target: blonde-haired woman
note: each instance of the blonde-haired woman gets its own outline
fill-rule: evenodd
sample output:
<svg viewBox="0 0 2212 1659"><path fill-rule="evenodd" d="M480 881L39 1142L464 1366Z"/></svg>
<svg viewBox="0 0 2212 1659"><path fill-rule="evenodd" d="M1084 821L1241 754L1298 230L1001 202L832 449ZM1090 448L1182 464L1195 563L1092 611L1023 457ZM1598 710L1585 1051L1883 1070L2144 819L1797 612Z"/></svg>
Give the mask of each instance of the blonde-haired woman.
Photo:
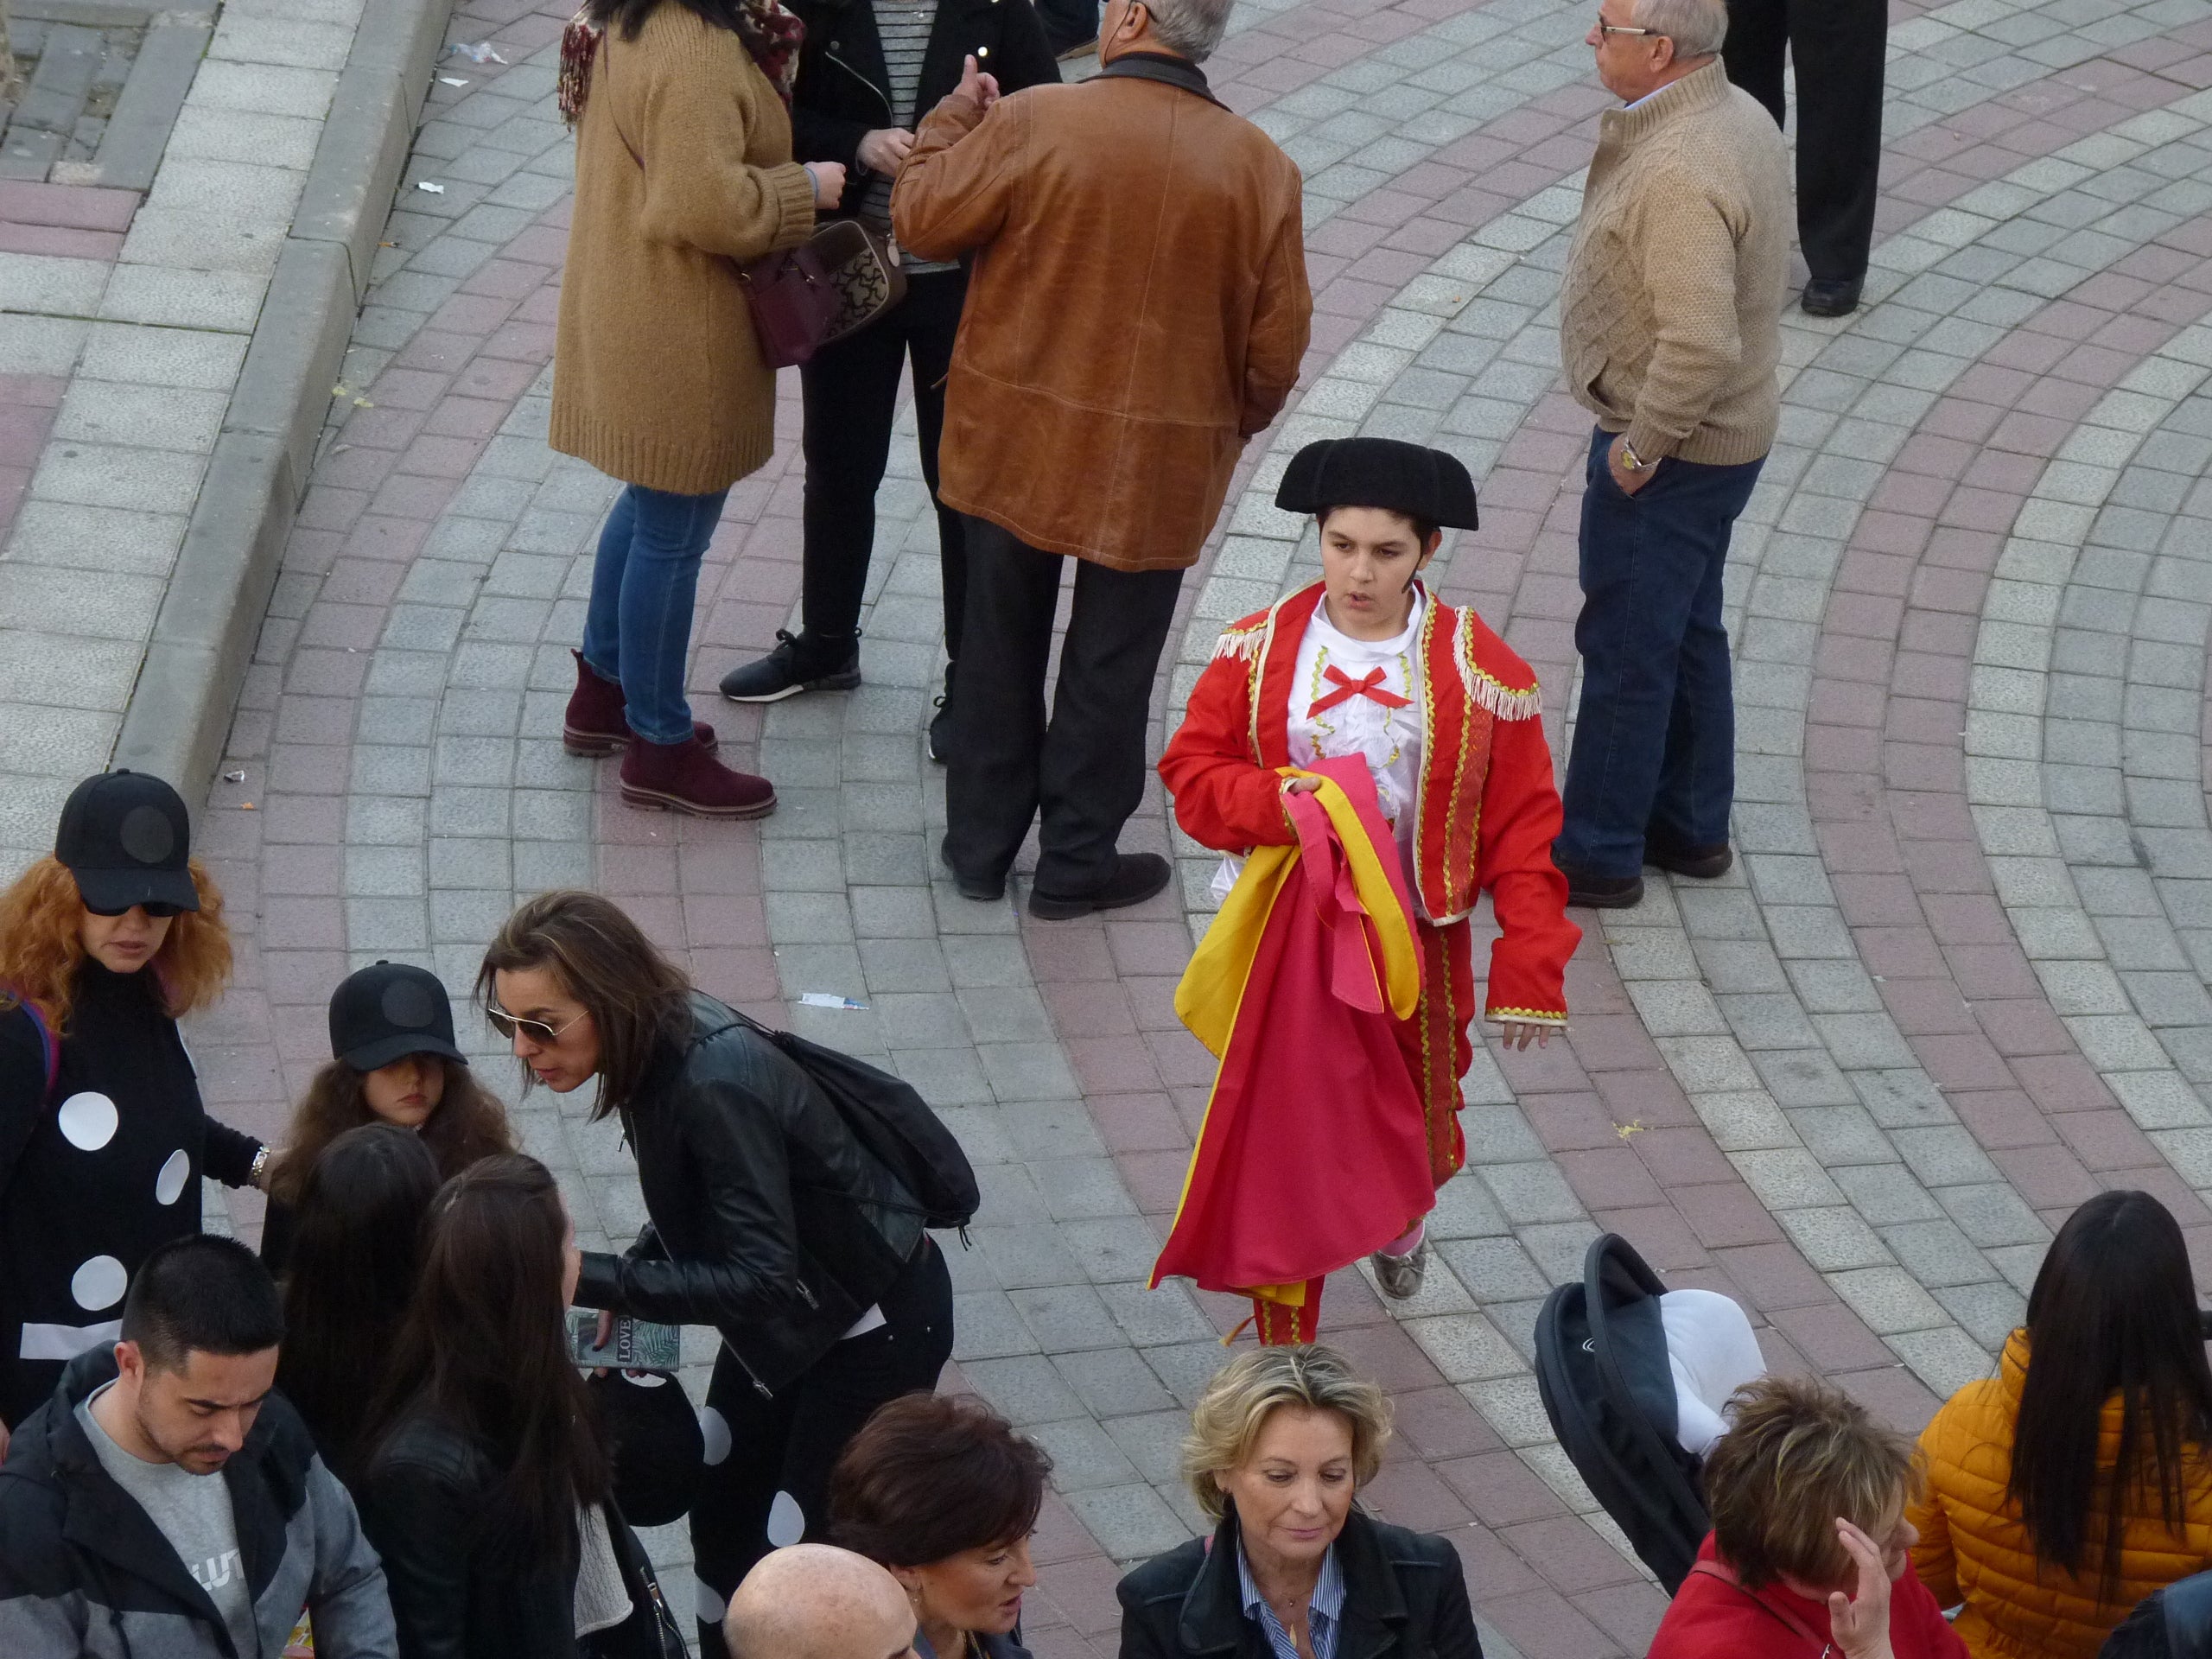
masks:
<svg viewBox="0 0 2212 1659"><path fill-rule="evenodd" d="M118 771L84 780L62 808L54 854L37 860L0 896L0 1438L54 1390L66 1362L115 1338L130 1276L159 1243L200 1230L200 1173L240 1186L258 1178L268 1154L259 1141L207 1118L176 1020L217 999L230 975L232 955L219 890L189 852L188 813L174 789L154 776Z"/></svg>
<svg viewBox="0 0 2212 1659"><path fill-rule="evenodd" d="M1218 1524L1211 1539L1194 1539L1133 1571L1121 1581L1122 1659L1172 1659L1175 1656L1223 1652L1255 1659L1481 1659L1459 1555L1446 1540L1383 1523L1355 1509L1355 1494L1375 1475L1390 1432L1390 1408L1379 1386L1357 1374L1344 1356L1325 1345L1265 1346L1236 1358L1215 1376L1196 1408L1183 1452L1183 1473L1200 1509Z"/></svg>

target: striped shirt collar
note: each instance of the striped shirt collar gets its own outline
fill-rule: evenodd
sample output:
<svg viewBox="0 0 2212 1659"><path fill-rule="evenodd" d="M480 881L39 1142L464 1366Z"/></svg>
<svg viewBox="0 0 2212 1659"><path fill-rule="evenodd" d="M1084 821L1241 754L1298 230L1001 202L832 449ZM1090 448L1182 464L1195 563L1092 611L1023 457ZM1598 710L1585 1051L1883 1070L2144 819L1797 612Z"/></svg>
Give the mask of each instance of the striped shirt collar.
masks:
<svg viewBox="0 0 2212 1659"><path fill-rule="evenodd" d="M1333 1543L1325 1555L1308 1607L1309 1634L1314 1659L1334 1659L1344 1592L1343 1578ZM1300 1659L1296 1645L1265 1599L1254 1578L1240 1538L1236 1555L1241 1600L1246 1618L1257 1619L1276 1659Z"/></svg>

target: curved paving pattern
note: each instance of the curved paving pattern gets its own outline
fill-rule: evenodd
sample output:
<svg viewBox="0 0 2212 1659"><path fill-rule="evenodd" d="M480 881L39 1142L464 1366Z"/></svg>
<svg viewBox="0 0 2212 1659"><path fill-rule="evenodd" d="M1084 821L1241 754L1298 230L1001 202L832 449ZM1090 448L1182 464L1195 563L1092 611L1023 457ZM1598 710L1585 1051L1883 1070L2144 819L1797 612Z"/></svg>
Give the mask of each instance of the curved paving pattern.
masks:
<svg viewBox="0 0 2212 1659"><path fill-rule="evenodd" d="M1593 925L1571 971L1572 1033L1541 1054L1478 1054L1466 1085L1471 1169L1441 1195L1433 1280L1415 1303L1388 1308L1356 1272L1330 1289L1328 1332L1392 1387L1402 1433L1370 1497L1386 1516L1453 1537L1497 1653L1639 1653L1662 1603L1550 1440L1529 1369L1535 1311L1601 1228L1624 1231L1675 1281L1721 1288L1750 1308L1771 1363L1828 1373L1906 1427L1990 1363L2059 1217L2101 1184L2153 1186L2209 1240L2212 825L2204 807L2207 459L2212 457L2207 159L2212 32L2191 4L1957 0L1893 7L1886 175L1871 308L1840 323L1789 321L1784 431L1738 537L1729 585L1741 719L1739 870L1716 884L1654 882L1644 907ZM934 526L907 442L882 493L860 691L745 710L711 699L714 678L789 620L798 593L796 409L786 386L778 459L734 492L702 586L694 690L734 754L776 777L783 807L760 825L707 825L623 810L607 768L565 757L556 737L596 527L615 486L543 443L570 151L550 105L559 9L488 0L456 16L454 39L493 39L513 67L468 66L435 91L238 715L205 835L246 935L238 990L195 1037L218 1108L270 1132L321 1054L321 1001L348 967L384 955L425 961L466 985L484 938L521 894L577 881L617 894L710 990L896 1068L940 1103L979 1166L987 1198L971 1253L957 1249L957 1376L1038 1435L1058 1460L1030 1634L1047 1656L1111 1649L1116 1565L1179 1540L1197 1521L1173 1477L1180 1417L1242 1310L1183 1287L1143 1289L1203 1107L1211 1064L1172 1014L1212 861L1178 838L1156 789L1128 840L1179 857L1181 890L1110 918L1050 925L957 898L934 868L943 784L919 741L938 667ZM1596 110L1577 10L1547 0L1246 0L1214 79L1306 168L1316 338L1299 400L1247 462L1185 612L1154 711L1163 739L1218 627L1311 569L1312 548L1267 503L1287 453L1311 437L1368 430L1451 446L1482 476L1486 521L1437 571L1446 596L1477 605L1541 671L1561 745L1573 709L1573 532L1586 422L1557 391L1554 299ZM560 1173L588 1241L623 1243L642 1217L625 1154L581 1102L519 1101L527 1144ZM793 1007L808 990L854 995L860 1013ZM671 1572L687 1560L680 1532L652 1541Z"/></svg>

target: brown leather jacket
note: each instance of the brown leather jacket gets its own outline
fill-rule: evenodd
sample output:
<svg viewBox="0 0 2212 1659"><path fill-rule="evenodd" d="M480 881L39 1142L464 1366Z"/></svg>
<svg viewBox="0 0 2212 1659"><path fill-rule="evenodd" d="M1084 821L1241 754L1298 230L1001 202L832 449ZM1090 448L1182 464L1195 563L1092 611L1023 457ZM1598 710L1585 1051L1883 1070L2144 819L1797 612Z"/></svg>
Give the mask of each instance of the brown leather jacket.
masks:
<svg viewBox="0 0 2212 1659"><path fill-rule="evenodd" d="M1039 86L1001 99L988 113L956 92L925 118L893 190L893 218L899 245L929 258L975 257L950 378L939 459L945 505L998 524L1030 545L1132 571L1192 566L1219 513L1243 441L1268 426L1292 390L1308 339L1311 302L1303 259L1300 177L1295 166L1258 128L1197 92L1150 80L1110 76L1073 86Z"/></svg>

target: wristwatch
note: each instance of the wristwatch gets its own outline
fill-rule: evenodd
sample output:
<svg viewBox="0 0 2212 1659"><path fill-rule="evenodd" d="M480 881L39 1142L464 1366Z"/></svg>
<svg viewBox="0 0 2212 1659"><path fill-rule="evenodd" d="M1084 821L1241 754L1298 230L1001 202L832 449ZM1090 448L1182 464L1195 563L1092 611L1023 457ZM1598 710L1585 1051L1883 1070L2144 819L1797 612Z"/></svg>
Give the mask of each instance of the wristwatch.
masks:
<svg viewBox="0 0 2212 1659"><path fill-rule="evenodd" d="M1637 455L1627 436L1624 434L1620 442L1620 463L1624 470L1631 473L1638 472L1644 469L1649 464Z"/></svg>
<svg viewBox="0 0 2212 1659"><path fill-rule="evenodd" d="M250 1167L250 1182L257 1189L264 1189L264 1178L270 1154L270 1148L264 1144L257 1151Z"/></svg>

